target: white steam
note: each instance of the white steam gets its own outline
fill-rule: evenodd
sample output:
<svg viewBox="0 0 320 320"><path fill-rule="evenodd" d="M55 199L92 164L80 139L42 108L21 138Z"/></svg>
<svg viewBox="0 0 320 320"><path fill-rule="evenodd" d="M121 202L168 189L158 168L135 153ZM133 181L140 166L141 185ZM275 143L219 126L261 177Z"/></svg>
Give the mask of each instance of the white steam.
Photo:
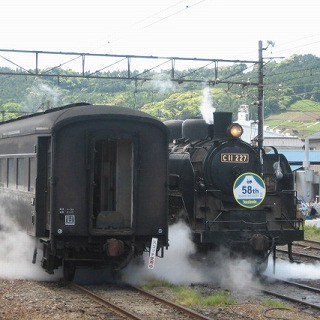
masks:
<svg viewBox="0 0 320 320"><path fill-rule="evenodd" d="M179 284L194 282L199 282L203 281L197 268L190 263L188 257L196 251L193 243L190 238L190 232L187 226L182 223L178 223L170 227L169 232L170 245L169 250L165 251L165 257L161 259L157 258L155 263L155 267L151 270L147 269L147 263L148 255L144 256L145 263L140 265L131 264L124 270L125 280L131 283L142 283L152 278L165 280L172 283Z"/></svg>
<svg viewBox="0 0 320 320"><path fill-rule="evenodd" d="M213 114L216 110L213 106L213 98L211 94L210 89L209 87L205 87L203 91L202 98L201 106L200 107L200 111L204 120L207 122L205 123L212 124L213 122Z"/></svg>
<svg viewBox="0 0 320 320"><path fill-rule="evenodd" d="M190 236L190 229L184 224L180 222L170 227L169 232L169 250L165 251L165 257L156 259L155 267L152 271L147 269L147 262L148 256L144 257L146 263L139 265L131 264L125 269L124 274L125 281L136 284L142 284L151 279L157 279L164 280L176 285L195 283L214 283L226 288L239 290L244 289L253 284L253 276L251 270L251 266L249 262L241 260L230 259L227 251L221 251L216 253L212 253L209 258L204 261L200 257L191 259L189 255L195 255L196 250Z"/></svg>
<svg viewBox="0 0 320 320"><path fill-rule="evenodd" d="M206 282L211 282L217 285L230 290L234 290L247 291L249 287L257 287L258 283L252 270L252 263L244 259L230 257L230 252L226 249L222 249L219 251L210 253L210 265L205 268L201 271L206 275Z"/></svg>
<svg viewBox="0 0 320 320"><path fill-rule="evenodd" d="M13 219L2 209L0 209L0 215L1 219L0 224L0 278L5 279L23 279L43 281L57 280L61 277L57 275L51 276L45 272L40 265L40 258L42 252L38 251L38 257L36 265L32 263L33 253L36 246L35 238L28 236L25 232L18 228Z"/></svg>
<svg viewBox="0 0 320 320"><path fill-rule="evenodd" d="M278 278L285 280L292 279L310 279L314 280L316 279L320 279L320 264L319 262L312 264L302 264L292 263L288 261L276 260L275 273L273 273L273 262L270 257L267 271L266 269L265 275Z"/></svg>
<svg viewBox="0 0 320 320"><path fill-rule="evenodd" d="M41 82L35 82L35 85L30 88L28 94L24 100L23 107L25 111L34 113L35 112L43 111L60 106L61 102L62 93L60 89Z"/></svg>
<svg viewBox="0 0 320 320"><path fill-rule="evenodd" d="M160 94L164 94L168 92L172 91L177 88L176 87L175 84L171 81L169 77L164 77L163 75L162 79L155 79L150 82L151 87L156 90L159 91Z"/></svg>
<svg viewBox="0 0 320 320"><path fill-rule="evenodd" d="M138 264L131 263L124 271L124 281L136 284L143 284L152 279L164 280L170 283L178 285L197 283L207 283L234 291L239 291L244 295L253 293L247 288L258 288L261 286L253 271L252 264L250 261L231 258L227 249L210 253L206 259L191 259L190 256L195 257L196 250L191 238L191 233L189 228L183 223L179 222L169 228L169 250L165 251L165 258L156 258L155 267L152 271L147 268L148 255L144 256L144 263ZM277 261L275 276L273 273L273 265L271 257L265 274L270 276L274 276L284 279L320 279L320 263L310 265L298 264L282 261Z"/></svg>

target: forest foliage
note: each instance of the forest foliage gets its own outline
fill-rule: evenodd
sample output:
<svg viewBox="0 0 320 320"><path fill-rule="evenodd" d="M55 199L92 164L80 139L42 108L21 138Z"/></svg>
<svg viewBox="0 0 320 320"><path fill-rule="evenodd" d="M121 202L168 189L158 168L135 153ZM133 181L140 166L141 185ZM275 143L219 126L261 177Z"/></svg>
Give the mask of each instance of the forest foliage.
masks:
<svg viewBox="0 0 320 320"><path fill-rule="evenodd" d="M45 77L0 75L0 109L3 120L32 112L36 112L76 102L88 102L94 104L107 104L138 109L148 113L163 120L176 119L183 119L200 116L200 106L203 101L204 89L207 85L207 81L214 79L214 70L209 68L198 68L200 69L175 70L176 75L186 79L191 75L193 79L207 79L202 83L180 82L171 82L168 70L154 71L148 71L148 77L155 79L151 81L138 81L114 79L101 79L76 77L82 75L70 70L63 70L73 77ZM313 55L295 55L282 61L271 60L265 61L264 70L264 110L265 118L289 111L307 111L319 113L316 119L320 120L320 85L319 81L320 69L320 58ZM214 108L218 111L232 111L235 118L239 106L243 104L249 105L251 119L257 119L257 86L245 85L229 85L218 82L209 88ZM253 83L258 81L258 65L248 65L241 63L219 68L219 79L227 79L234 82ZM120 70L102 72L102 76L117 77L125 77L125 71ZM22 70L16 70L0 67L0 72L18 72ZM62 70L55 69L55 76Z"/></svg>

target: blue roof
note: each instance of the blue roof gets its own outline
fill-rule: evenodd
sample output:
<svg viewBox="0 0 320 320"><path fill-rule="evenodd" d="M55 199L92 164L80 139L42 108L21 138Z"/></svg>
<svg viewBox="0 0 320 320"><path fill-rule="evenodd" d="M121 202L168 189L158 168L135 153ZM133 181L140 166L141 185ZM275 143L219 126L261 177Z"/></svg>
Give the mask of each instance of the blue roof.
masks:
<svg viewBox="0 0 320 320"><path fill-rule="evenodd" d="M301 163L304 161L305 157L305 151L303 150L277 150L279 151L277 152L282 154L288 159L289 163ZM309 153L309 161L311 164L314 163L320 163L320 150L310 150Z"/></svg>
<svg viewBox="0 0 320 320"><path fill-rule="evenodd" d="M301 166L303 165L290 165L291 170L294 171L298 170L304 167Z"/></svg>

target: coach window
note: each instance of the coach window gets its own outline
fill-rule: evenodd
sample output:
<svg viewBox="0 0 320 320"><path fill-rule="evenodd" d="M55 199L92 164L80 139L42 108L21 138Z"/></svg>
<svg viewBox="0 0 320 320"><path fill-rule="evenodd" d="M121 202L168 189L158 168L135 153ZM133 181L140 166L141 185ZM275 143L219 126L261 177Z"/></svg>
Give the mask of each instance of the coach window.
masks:
<svg viewBox="0 0 320 320"><path fill-rule="evenodd" d="M6 159L4 158L0 158L0 187L7 187L7 168Z"/></svg>
<svg viewBox="0 0 320 320"><path fill-rule="evenodd" d="M26 191L28 186L28 173L26 163L27 158L18 158L17 161L17 189Z"/></svg>
<svg viewBox="0 0 320 320"><path fill-rule="evenodd" d="M7 163L8 167L8 187L11 188L15 187L16 185L15 177L14 162L15 159L13 158L9 158Z"/></svg>
<svg viewBox="0 0 320 320"><path fill-rule="evenodd" d="M35 190L36 171L36 159L34 158L29 158L29 191L34 192Z"/></svg>

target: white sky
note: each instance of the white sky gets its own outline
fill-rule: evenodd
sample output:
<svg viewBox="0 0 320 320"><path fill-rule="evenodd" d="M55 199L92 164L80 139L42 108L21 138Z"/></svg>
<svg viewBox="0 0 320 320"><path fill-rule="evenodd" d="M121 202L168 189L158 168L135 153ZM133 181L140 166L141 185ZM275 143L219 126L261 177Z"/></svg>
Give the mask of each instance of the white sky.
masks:
<svg viewBox="0 0 320 320"><path fill-rule="evenodd" d="M303 54L310 53L320 57L320 0L270 0L266 1L252 0L141 0L92 0L88 1L76 0L2 0L0 6L0 49L15 49L84 52L97 53L186 57L253 60L258 60L258 41L262 40L265 47L269 39L275 42L275 47L264 51L264 57L288 57L294 54ZM0 67L6 62L0 57Z"/></svg>

